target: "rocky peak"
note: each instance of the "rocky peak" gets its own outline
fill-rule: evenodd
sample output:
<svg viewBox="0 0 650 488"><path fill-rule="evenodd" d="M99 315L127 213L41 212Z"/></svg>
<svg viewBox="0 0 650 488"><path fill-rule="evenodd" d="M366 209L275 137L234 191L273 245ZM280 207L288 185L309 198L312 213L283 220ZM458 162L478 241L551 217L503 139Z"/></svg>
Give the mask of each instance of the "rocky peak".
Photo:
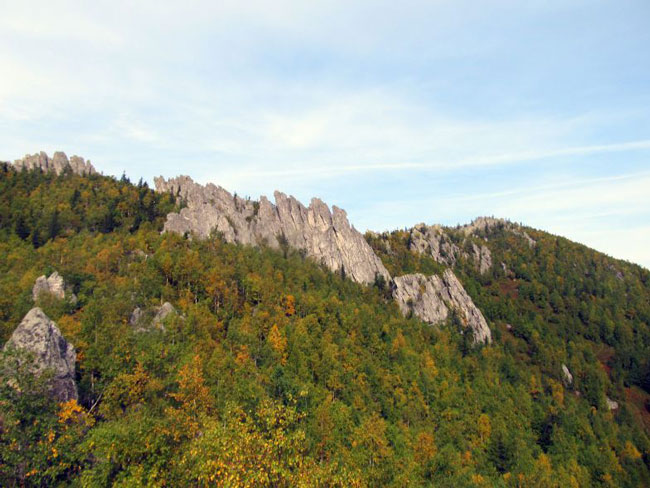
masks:
<svg viewBox="0 0 650 488"><path fill-rule="evenodd" d="M165 231L180 233L192 232L201 237L207 237L213 231L219 232L227 242L255 245L265 244L278 249L285 244L295 249L304 250L307 255L323 263L332 271L344 270L347 276L360 283L372 283L377 275L383 275L388 281L391 276L359 232L349 223L345 211L334 206L331 211L327 205L315 197L307 208L293 197L277 191L274 193L275 205L262 196L258 202L232 195L224 189L212 184L202 185L195 183L188 175L166 180L161 177L154 179L157 192L170 192L182 199L187 206L178 213L169 213L164 227Z"/></svg>
<svg viewBox="0 0 650 488"><path fill-rule="evenodd" d="M77 398L77 389L75 381L75 367L76 355L74 347L64 339L56 324L46 316L40 308L36 307L28 312L5 345L5 349L12 348L20 350L25 350L33 354L33 361L32 370L34 374L40 374L47 370L52 371L53 375L50 386L52 395L59 401L66 401Z"/></svg>
<svg viewBox="0 0 650 488"><path fill-rule="evenodd" d="M74 173L80 175L86 175L95 174L96 172L90 161L86 161L82 158L78 156L72 156L69 160L64 152L55 152L51 158L46 153L42 152L32 155L27 155L23 158L14 161L14 166L18 169L40 169L46 172L53 172L57 174L61 174L68 168Z"/></svg>
<svg viewBox="0 0 650 488"><path fill-rule="evenodd" d="M411 312L420 319L432 324L442 323L450 317L452 311L456 311L464 327L469 327L472 331L475 343L491 343L491 332L483 315L473 302L451 270L447 269L442 276L433 275L428 277L421 274L413 274L401 276L394 279L394 288L393 295L402 313L406 315Z"/></svg>
<svg viewBox="0 0 650 488"><path fill-rule="evenodd" d="M522 226L505 219L490 217L478 217L470 223L460 227L461 232L468 236L471 235L476 235L480 233L488 233L496 229L503 228L525 239L530 247L534 247L536 245L536 241L526 232L520 227Z"/></svg>

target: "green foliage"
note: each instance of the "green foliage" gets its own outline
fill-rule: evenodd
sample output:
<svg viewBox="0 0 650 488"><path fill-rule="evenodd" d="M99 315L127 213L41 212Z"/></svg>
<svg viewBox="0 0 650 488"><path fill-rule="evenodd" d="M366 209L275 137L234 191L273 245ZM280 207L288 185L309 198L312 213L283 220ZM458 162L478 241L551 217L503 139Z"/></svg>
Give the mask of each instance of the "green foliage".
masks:
<svg viewBox="0 0 650 488"><path fill-rule="evenodd" d="M489 320L498 339L491 346L473 350L454 326L434 328L401 314L389 298L389 284L379 279L369 288L344 280L286 246L279 251L226 244L217 235L203 241L159 233L163 214L173 206L170 197L153 194L146 186L102 177L57 176L4 169L0 202L0 334L5 341L31 306L31 288L36 277L56 269L77 294L77 304L53 301L43 306L77 350L79 404L54 405L38 388L39 378L22 374L20 391L3 380L0 384L0 485L5 486L79 485L84 486L639 486L650 484L648 465L650 443L634 404L625 402L626 383L642 386L647 375L643 324L647 324L647 273L561 241L568 258L554 248L557 238L536 232L539 251L502 234L488 236L495 262L504 261L516 276L479 276L469 263L460 263L456 271ZM400 234L393 235L392 254L380 253L391 271L441 272L442 265L410 253ZM159 328L139 329L128 324L132 311L139 306L148 318L166 300L179 311ZM563 387L560 366L565 361L574 373L574 387ZM624 280L610 280L604 269L613 262L623 270ZM610 412L603 403L606 394L622 403L619 413ZM574 262L590 267L598 279L571 270ZM52 239L51 208L59 208ZM46 239L33 246L34 228ZM553 263L544 252L553 246ZM604 357L610 373L598 365Z"/></svg>

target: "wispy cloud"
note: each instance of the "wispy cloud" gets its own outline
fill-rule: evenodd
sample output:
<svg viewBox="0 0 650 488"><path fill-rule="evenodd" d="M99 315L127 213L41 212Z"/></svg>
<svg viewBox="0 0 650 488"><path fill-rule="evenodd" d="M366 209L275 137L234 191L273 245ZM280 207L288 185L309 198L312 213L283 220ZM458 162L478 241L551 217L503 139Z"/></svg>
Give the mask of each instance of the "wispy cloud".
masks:
<svg viewBox="0 0 650 488"><path fill-rule="evenodd" d="M647 257L636 243L647 238L648 202L644 195L650 156L650 90L650 31L646 28L650 7L641 1L624 4L552 1L475 3L469 0L343 1L235 1L160 2L29 0L4 3L0 20L0 64L8 75L0 76L0 159L14 159L28 152L61 150L86 156L104 171L120 175L124 169L133 178L189 173L200 181L213 181L237 192L255 195L281 189L306 199L315 194L346 208L358 227L379 229L422 221L453 223L484 213L495 213L601 244L600 228L614 229L616 218L640 229L636 241L631 230L615 252L641 261Z"/></svg>

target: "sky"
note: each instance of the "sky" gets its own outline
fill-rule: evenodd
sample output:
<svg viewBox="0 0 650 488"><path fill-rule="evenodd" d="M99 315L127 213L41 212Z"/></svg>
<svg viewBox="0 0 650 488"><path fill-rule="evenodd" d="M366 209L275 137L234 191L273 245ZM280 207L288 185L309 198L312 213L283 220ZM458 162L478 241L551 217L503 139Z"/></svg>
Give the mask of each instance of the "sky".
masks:
<svg viewBox="0 0 650 488"><path fill-rule="evenodd" d="M0 0L0 160L12 161L29 153L60 150L88 158L102 173L152 181L154 176L188 174L201 183L212 182L240 195L271 195L276 188L307 203L314 195L345 209L356 229L382 231L423 223L453 225L484 215L502 217L576 240L610 255L650 267L650 4L647 0L403 1L143 1L77 2Z"/></svg>

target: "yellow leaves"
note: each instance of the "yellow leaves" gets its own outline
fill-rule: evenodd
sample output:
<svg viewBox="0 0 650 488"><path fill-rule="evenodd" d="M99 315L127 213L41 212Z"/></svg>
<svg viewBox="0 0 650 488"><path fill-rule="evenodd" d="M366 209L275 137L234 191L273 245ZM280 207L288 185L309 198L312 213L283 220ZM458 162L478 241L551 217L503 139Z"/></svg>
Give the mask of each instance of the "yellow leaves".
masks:
<svg viewBox="0 0 650 488"><path fill-rule="evenodd" d="M393 340L391 346L391 356L395 357L399 352L402 349L406 347L406 341L401 331L398 331L396 336Z"/></svg>
<svg viewBox="0 0 650 488"><path fill-rule="evenodd" d="M437 448L435 444L433 435L428 432L420 432L416 439L414 448L416 461L420 464L426 464L434 457L437 451Z"/></svg>
<svg viewBox="0 0 650 488"><path fill-rule="evenodd" d="M293 316L296 312L295 305L295 297L292 295L287 295L283 298L282 303L284 310L285 315L289 317L289 316Z"/></svg>
<svg viewBox="0 0 650 488"><path fill-rule="evenodd" d="M60 409L58 413L58 419L59 423L66 423L70 420L76 421L79 415L83 411L81 406L78 405L76 400L74 399L65 402L60 404Z"/></svg>
<svg viewBox="0 0 650 488"><path fill-rule="evenodd" d="M537 375L533 374L532 374L530 378L529 388L529 392L532 396L537 397L535 396L539 395L542 390L541 384L539 379L538 379Z"/></svg>
<svg viewBox="0 0 650 488"><path fill-rule="evenodd" d="M386 437L386 430L387 426L386 421L376 412L364 420L354 431L354 437L358 443L357 445L364 450L369 466L373 466L379 463L383 459L391 455L392 450Z"/></svg>
<svg viewBox="0 0 650 488"><path fill-rule="evenodd" d="M235 361L238 366L242 367L252 362L247 345L242 345L239 349L235 357Z"/></svg>
<svg viewBox="0 0 650 488"><path fill-rule="evenodd" d="M287 358L287 339L279 329L275 323L271 328L268 336L267 340L271 347L276 353L279 356L281 364L286 364Z"/></svg>
<svg viewBox="0 0 650 488"><path fill-rule="evenodd" d="M621 453L621 459L627 459L632 461L636 461L642 457L641 453L632 442L626 441L623 449Z"/></svg>
<svg viewBox="0 0 650 488"><path fill-rule="evenodd" d="M564 389L562 385L558 382L551 379L547 379L551 387L551 392L553 401L553 405L551 408L553 414L557 413L558 409L564 409Z"/></svg>
<svg viewBox="0 0 650 488"><path fill-rule="evenodd" d="M491 433L491 425L489 416L486 414L481 414L478 419L477 424L477 428L480 441L481 445L485 444L490 437Z"/></svg>
<svg viewBox="0 0 650 488"><path fill-rule="evenodd" d="M472 477L472 482L476 485L481 485L485 484L485 479L479 474L473 474Z"/></svg>

